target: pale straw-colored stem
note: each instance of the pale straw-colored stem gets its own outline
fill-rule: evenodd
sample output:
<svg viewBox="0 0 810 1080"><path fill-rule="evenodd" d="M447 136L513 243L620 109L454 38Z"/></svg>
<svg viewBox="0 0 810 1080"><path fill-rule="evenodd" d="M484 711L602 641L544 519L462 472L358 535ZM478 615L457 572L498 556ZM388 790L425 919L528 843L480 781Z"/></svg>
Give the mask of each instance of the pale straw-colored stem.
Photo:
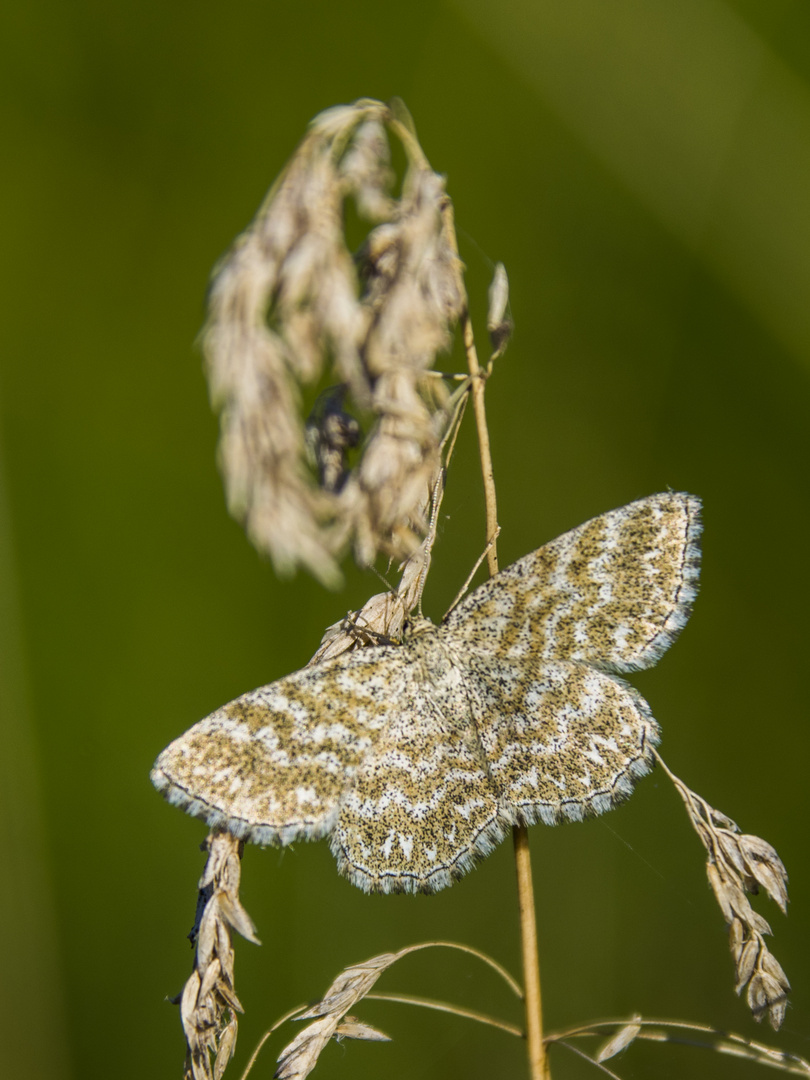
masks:
<svg viewBox="0 0 810 1080"><path fill-rule="evenodd" d="M373 993L366 995L366 1000L374 1000L413 1005L473 1020L496 1028L521 1038L524 1034L521 1028L506 1021L491 1017L478 1011L464 1008L454 1004L413 995L388 993Z"/></svg>
<svg viewBox="0 0 810 1080"><path fill-rule="evenodd" d="M485 407L484 393L485 379L481 372L476 351L471 320L467 311L462 321L465 347L471 378L471 391L479 443L480 457L486 505L487 537L488 550L487 559L490 577L498 573L498 563L497 550L495 541L498 533L497 508L495 485Z"/></svg>
<svg viewBox="0 0 810 1080"><path fill-rule="evenodd" d="M546 1049L543 1038L541 988L536 923L528 834L525 826L519 825L513 828L513 836L517 876L526 1016L526 1033L530 1080L551 1080ZM462 316L463 339L471 381L471 393L478 436L481 466L486 504L488 567L491 577L498 572L497 550L495 541L498 531L496 492L485 409L484 392L486 376L481 370L475 345L471 320L467 309ZM452 204L448 201L444 209L448 236L455 242Z"/></svg>
<svg viewBox="0 0 810 1080"><path fill-rule="evenodd" d="M513 829L513 837L518 888L518 895L524 980L527 1050L531 1080L550 1080L549 1064L543 1037L541 989L536 921L530 853L527 828L517 824Z"/></svg>
<svg viewBox="0 0 810 1080"><path fill-rule="evenodd" d="M528 832L524 824L513 827L513 838L517 878L525 1002L527 1048L530 1080L551 1080L543 1038L541 990L536 922ZM465 345L472 381L471 391L478 432L482 471L486 500L487 519L488 565L491 576L499 572L495 540L498 530L495 489L484 403L484 379L480 373L469 316L463 321Z"/></svg>

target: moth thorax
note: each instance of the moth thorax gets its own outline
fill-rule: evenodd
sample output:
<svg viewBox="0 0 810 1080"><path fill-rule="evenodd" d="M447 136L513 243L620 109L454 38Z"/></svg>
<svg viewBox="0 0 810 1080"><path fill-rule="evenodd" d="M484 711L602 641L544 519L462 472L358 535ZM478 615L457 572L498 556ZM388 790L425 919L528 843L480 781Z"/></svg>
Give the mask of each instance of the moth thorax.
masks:
<svg viewBox="0 0 810 1080"><path fill-rule="evenodd" d="M410 615L404 630L403 636L405 640L412 640L418 637L435 632L436 627L430 619L421 615Z"/></svg>

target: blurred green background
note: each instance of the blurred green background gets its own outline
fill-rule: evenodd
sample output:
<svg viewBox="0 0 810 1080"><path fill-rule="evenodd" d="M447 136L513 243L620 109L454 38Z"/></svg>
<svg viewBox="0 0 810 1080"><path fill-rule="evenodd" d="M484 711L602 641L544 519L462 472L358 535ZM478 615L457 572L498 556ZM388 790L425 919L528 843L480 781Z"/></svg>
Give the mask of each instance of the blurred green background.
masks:
<svg viewBox="0 0 810 1080"><path fill-rule="evenodd" d="M810 7L805 0L415 0L411 3L125 2L18 0L0 14L3 156L0 580L1 1041L4 1077L179 1078L184 1046L175 1008L163 1002L185 981L204 827L163 803L147 782L150 763L166 742L226 700L303 665L326 627L379 588L375 579L350 570L343 594L327 594L306 577L280 583L227 515L214 460L216 431L195 346L210 267L250 219L314 113L361 96L405 98L433 167L447 174L480 331L492 260L503 259L511 277L515 340L487 389L506 563L588 517L670 485L705 499L704 587L689 628L659 668L635 678L662 725L668 764L715 805L776 846L791 872L793 905L787 921L767 899L757 905L775 927L774 950L795 986L782 1034L757 1028L734 995L723 920L706 886L701 848L670 785L658 771L621 810L585 825L531 830L548 1027L635 1012L711 1023L810 1056L810 924L807 809L810 640ZM337 877L326 844L245 853L242 896L265 944L237 943L237 989L246 1007L233 1078L265 1027L294 1003L319 996L344 965L433 936L469 941L519 971L514 873L507 843L459 885L435 897L367 897ZM523 1046L498 1031L408 1007L369 1003L356 1011L394 1036L394 1044L329 1046L316 1076L451 1077L523 1076ZM471 431L450 480L426 611L439 618L482 548L485 525ZM472 959L439 952L409 958L378 987L427 993L514 1018L518 1010L492 976ZM757 1068L693 1049L646 1046L611 1064L627 1077L749 1077ZM562 1050L553 1059L555 1079L593 1075ZM268 1046L253 1077L270 1077L283 1034Z"/></svg>

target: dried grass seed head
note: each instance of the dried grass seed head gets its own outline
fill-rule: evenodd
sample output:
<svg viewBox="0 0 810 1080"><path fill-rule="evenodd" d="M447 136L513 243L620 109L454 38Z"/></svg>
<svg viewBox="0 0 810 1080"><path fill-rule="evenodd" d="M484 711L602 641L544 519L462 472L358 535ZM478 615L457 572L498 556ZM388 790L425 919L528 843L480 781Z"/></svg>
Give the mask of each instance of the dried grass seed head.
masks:
<svg viewBox="0 0 810 1080"><path fill-rule="evenodd" d="M219 267L212 287L204 343L212 400L221 413L220 459L230 512L245 524L250 539L284 573L301 564L328 585L339 581L338 560L350 543L360 564L371 563L379 552L399 560L413 554L425 532L425 506L440 464L439 445L448 420L444 385L427 374L450 342L451 329L467 305L443 180L430 167L410 127L379 102L365 100L326 111L317 118L252 223ZM317 383L331 366L342 406L311 422L308 441L303 413L306 388ZM353 198L360 213L376 222L362 249L359 275L344 232L344 201ZM387 131L401 140L408 161L400 198L393 198ZM358 414L367 419L369 429L353 464L350 455L359 442ZM312 476L313 426L317 477Z"/></svg>
<svg viewBox="0 0 810 1080"><path fill-rule="evenodd" d="M759 1021L766 1015L775 1031L783 1023L790 983L763 938L772 933L770 925L751 905L745 892L756 894L763 887L786 915L787 908L787 872L775 849L761 838L741 833L734 820L713 807L671 772L657 753L658 760L674 784L684 803L691 823L706 849L708 856L706 867L708 879L729 929L729 944L735 966L735 991L738 995L747 988L746 999L755 1020Z"/></svg>
<svg viewBox="0 0 810 1080"><path fill-rule="evenodd" d="M258 943L253 923L238 899L241 869L239 841L227 832L213 832L207 839L208 858L199 885L199 897L195 925L190 935L196 946L194 968L180 996L181 1019L188 1049L185 1075L194 1080L220 1080L235 1049L238 1027L237 1014L244 1011L234 989L234 952L229 931L232 926L249 940Z"/></svg>
<svg viewBox="0 0 810 1080"><path fill-rule="evenodd" d="M496 264L488 295L488 308L487 327L492 347L496 356L502 354L505 350L513 330L513 323L511 318L508 314L509 298L509 284L507 274L503 263Z"/></svg>

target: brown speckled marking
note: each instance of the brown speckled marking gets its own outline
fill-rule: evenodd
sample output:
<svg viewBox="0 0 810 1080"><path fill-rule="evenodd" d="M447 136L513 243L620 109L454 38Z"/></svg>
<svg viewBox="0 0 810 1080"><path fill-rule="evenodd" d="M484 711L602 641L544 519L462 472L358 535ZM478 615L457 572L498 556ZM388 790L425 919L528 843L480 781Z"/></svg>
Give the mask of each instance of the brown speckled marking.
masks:
<svg viewBox="0 0 810 1080"><path fill-rule="evenodd" d="M453 882L502 839L511 824L575 820L610 809L648 768L659 731L644 698L614 674L652 666L686 623L696 593L699 559L699 499L669 492L644 499L590 521L523 558L472 593L439 628L420 620L401 646L370 647L303 670L239 698L191 728L159 755L151 779L169 800L210 823L259 844L281 844L328 835L341 872L368 891L435 891Z"/></svg>

